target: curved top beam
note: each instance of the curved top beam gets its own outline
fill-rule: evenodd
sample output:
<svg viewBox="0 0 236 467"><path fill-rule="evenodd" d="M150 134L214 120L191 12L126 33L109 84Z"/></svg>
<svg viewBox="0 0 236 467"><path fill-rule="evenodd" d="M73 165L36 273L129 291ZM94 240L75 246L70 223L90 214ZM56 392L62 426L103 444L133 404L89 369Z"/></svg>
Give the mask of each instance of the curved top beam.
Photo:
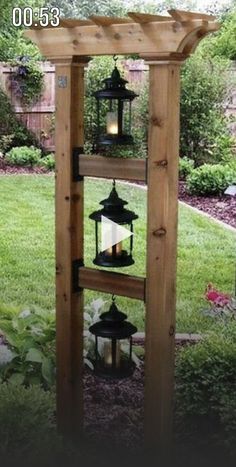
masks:
<svg viewBox="0 0 236 467"><path fill-rule="evenodd" d="M197 13L187 12L181 12L178 10L169 10L172 16L160 18L156 15L136 14L136 22L130 18L107 18L95 16L86 21L76 20L61 20L60 26L56 28L45 28L28 30L24 33L26 37L30 39L37 44L42 54L50 60L56 59L62 57L107 55L120 54L124 55L129 54L138 54L141 56L157 56L163 54L174 54L178 53L187 56L194 51L197 45L201 39L211 32L219 29L219 24L212 20L211 16Z"/></svg>

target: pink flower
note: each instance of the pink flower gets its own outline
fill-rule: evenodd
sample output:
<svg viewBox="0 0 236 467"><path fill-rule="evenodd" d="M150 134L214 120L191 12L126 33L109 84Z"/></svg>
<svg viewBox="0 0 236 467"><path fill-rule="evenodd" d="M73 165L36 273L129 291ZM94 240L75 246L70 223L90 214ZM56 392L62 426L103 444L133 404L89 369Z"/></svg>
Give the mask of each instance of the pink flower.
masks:
<svg viewBox="0 0 236 467"><path fill-rule="evenodd" d="M221 292L220 293L217 289L216 290L210 282L207 286L207 288L205 294L205 298L216 306L221 307L227 306L230 302L230 296Z"/></svg>

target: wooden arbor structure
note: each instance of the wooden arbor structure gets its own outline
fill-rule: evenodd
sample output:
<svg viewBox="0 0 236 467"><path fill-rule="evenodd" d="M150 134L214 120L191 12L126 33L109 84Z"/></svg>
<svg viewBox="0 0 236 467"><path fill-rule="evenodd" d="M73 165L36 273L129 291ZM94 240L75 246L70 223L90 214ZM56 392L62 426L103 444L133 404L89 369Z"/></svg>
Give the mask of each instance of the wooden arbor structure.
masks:
<svg viewBox="0 0 236 467"><path fill-rule="evenodd" d="M127 18L93 16L89 20L63 19L57 28L36 28L25 32L26 36L36 43L45 57L55 63L56 69L56 285L57 335L57 411L59 428L65 433L74 433L80 431L83 420L83 389L82 384L83 362L83 289L86 288L142 300L146 303L145 412L145 431L147 444L163 450L169 442L171 427L174 372L174 347L175 325L177 217L179 129L180 66L195 49L200 40L219 27L213 16L170 9L169 16L129 13ZM84 70L91 56L100 55L127 54L136 53L150 65L149 122L148 161L110 158L83 155L84 133L83 121L84 91ZM147 245L146 279L87 268L83 264L83 207L84 203L83 176L90 176L147 181L148 190Z"/></svg>

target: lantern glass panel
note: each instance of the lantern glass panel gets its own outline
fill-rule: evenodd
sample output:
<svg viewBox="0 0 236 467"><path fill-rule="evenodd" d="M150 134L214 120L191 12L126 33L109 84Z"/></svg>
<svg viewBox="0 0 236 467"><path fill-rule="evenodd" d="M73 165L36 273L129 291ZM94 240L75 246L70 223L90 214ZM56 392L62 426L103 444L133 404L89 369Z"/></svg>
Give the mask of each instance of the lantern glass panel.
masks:
<svg viewBox="0 0 236 467"><path fill-rule="evenodd" d="M97 357L95 363L95 372L99 376L104 377L117 378L121 378L131 376L135 368L134 363L132 359L132 338L124 339L117 339L97 337Z"/></svg>
<svg viewBox="0 0 236 467"><path fill-rule="evenodd" d="M133 265L134 261L132 257L133 245L133 235L117 243L103 251L102 250L102 230L100 222L95 222L95 227L96 249L96 256L94 260L94 264L106 267L123 267ZM133 234L133 223L129 224L122 224L128 230Z"/></svg>
<svg viewBox="0 0 236 467"><path fill-rule="evenodd" d="M133 245L133 221L139 217L134 212L125 208L128 202L120 198L116 190L115 180L113 183L113 187L108 197L100 202L100 203L104 208L97 211L95 211L89 216L95 223L96 256L93 262L97 265L105 267L123 267L132 265L134 261L132 257ZM118 225L123 226L132 233L130 236L121 241L120 239L122 236L123 232L119 233ZM102 234L105 236L105 241L109 240L110 245L103 250ZM103 222L106 222L105 230L103 230Z"/></svg>
<svg viewBox="0 0 236 467"><path fill-rule="evenodd" d="M102 313L98 322L90 326L89 330L95 337L95 360L94 364L95 372L98 376L104 377L119 378L130 376L133 372L135 366L132 360L132 335L138 330L135 326L126 320L127 319L127 315L118 309L115 302L115 298L113 295L112 299L112 303L108 311Z"/></svg>
<svg viewBox="0 0 236 467"><path fill-rule="evenodd" d="M131 102L126 100L119 100L113 99L107 100L103 99L105 100L98 101L98 121L97 125L98 129L98 136L97 134L98 141L103 141L106 145L113 144L116 140L118 144L126 144L127 140L128 142L133 143L131 132ZM120 140L118 136L121 138Z"/></svg>

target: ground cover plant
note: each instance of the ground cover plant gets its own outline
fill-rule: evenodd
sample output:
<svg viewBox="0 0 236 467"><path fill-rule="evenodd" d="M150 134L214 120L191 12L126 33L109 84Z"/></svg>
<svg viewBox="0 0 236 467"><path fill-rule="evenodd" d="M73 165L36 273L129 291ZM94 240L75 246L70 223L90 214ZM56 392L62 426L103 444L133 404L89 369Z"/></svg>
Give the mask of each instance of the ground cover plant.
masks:
<svg viewBox="0 0 236 467"><path fill-rule="evenodd" d="M0 382L9 382L15 384L23 384L27 386L38 384L43 386L46 389L52 386L55 382L55 315L54 311L50 311L24 310L20 312L12 307L0 307L0 332L2 336L0 340Z"/></svg>
<svg viewBox="0 0 236 467"><path fill-rule="evenodd" d="M1 280L1 302L18 306L20 310L33 306L46 310L54 310L54 270L55 266L54 249L54 176L21 175L0 177L1 200L0 209L0 258ZM191 211L188 207L180 206L179 226L177 326L179 332L192 332L205 331L214 325L211 319L199 314L199 309L203 304L204 287L210 282L214 283L220 290L231 293L233 289L234 277L234 251L235 237L234 233ZM129 201L129 207L139 213L139 219L135 222L134 265L124 272L141 276L145 276L146 206L146 191L140 188L118 184L118 192ZM108 195L112 183L90 180L85 183L85 259L86 265L91 266L94 255L94 224L88 218L89 214L98 207L98 201ZM121 297L117 300L119 306L128 312L129 318L140 330L144 330L144 311L142 302ZM87 304L99 297L107 300L109 296L86 290L85 297Z"/></svg>

